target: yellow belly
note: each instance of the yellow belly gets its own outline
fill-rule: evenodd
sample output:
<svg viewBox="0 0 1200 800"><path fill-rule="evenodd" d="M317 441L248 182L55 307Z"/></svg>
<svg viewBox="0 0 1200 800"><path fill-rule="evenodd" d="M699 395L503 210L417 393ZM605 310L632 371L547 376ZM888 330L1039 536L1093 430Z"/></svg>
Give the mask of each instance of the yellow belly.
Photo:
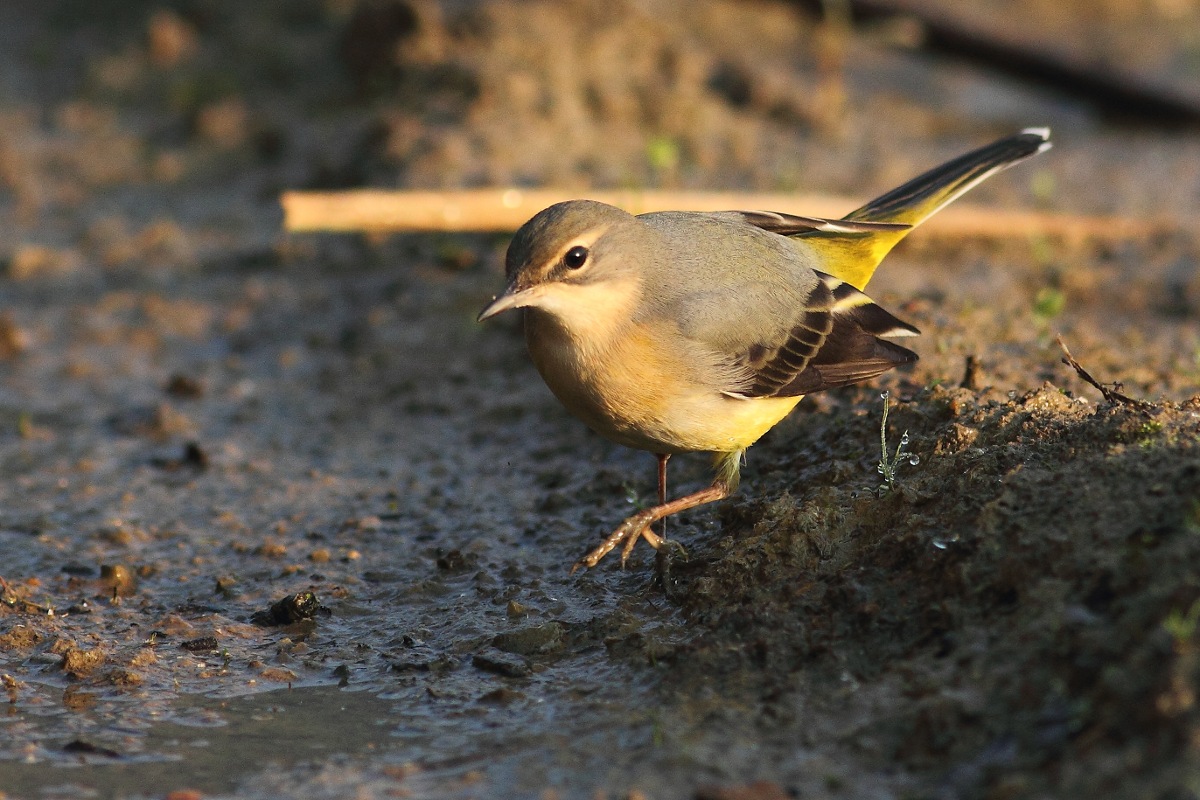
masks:
<svg viewBox="0 0 1200 800"><path fill-rule="evenodd" d="M541 315L530 314L526 320L527 341L533 360L550 389L568 409L601 435L626 446L658 453L676 453L698 451L729 453L746 449L790 412L802 397L758 398L735 399L721 393L721 387L704 383L705 372L684 368L661 348L662 336L646 329L632 331L596 349L572 339L562 327Z"/></svg>
<svg viewBox="0 0 1200 800"><path fill-rule="evenodd" d="M703 441L703 446L694 449L723 452L746 449L777 424L800 402L803 396L772 398L752 398L740 399L720 396L720 408L714 410L704 407L697 408L697 424L704 429L690 432L696 441Z"/></svg>

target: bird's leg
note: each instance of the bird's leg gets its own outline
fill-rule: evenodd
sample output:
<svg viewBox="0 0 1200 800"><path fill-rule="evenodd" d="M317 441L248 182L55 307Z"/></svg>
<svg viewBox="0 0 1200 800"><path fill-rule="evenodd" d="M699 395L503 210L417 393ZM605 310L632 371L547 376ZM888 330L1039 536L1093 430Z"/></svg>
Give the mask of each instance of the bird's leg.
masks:
<svg viewBox="0 0 1200 800"><path fill-rule="evenodd" d="M656 582L666 590L669 586L668 576L670 564L671 547L661 547L656 550L655 563ZM667 464L671 457L670 453L657 453L656 457L658 461L658 502L661 506L667 502ZM660 522L659 535L665 544L670 544L676 546L682 551L682 546L669 540L667 536L668 517L664 517ZM628 553L628 544L625 552Z"/></svg>
<svg viewBox="0 0 1200 800"><path fill-rule="evenodd" d="M592 568L606 555L622 543L622 568L638 539L643 538L657 550L665 543L664 539L649 529L653 523L668 516L727 497L732 492L729 483L719 478L711 486L687 496L644 510L628 518L599 546L573 565L571 572L575 572L581 567Z"/></svg>
<svg viewBox="0 0 1200 800"><path fill-rule="evenodd" d="M667 464L672 455L668 453L666 454L655 454L658 461L658 501L659 505L664 505L667 501ZM660 531L660 535L665 541L667 534L667 519L663 517Z"/></svg>

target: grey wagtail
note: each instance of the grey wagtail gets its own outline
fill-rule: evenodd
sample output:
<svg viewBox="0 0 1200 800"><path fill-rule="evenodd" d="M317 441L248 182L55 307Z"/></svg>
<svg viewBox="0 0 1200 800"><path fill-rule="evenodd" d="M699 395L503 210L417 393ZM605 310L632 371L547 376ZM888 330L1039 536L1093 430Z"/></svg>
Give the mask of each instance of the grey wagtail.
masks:
<svg viewBox="0 0 1200 800"><path fill-rule="evenodd" d="M659 504L636 513L571 568L594 567L610 550L622 545L622 566L641 537L657 550L667 541L649 527L672 514L727 497L737 487L743 452L789 413L806 394L856 383L917 359L917 354L880 337L916 335L918 331L875 304L861 291L884 256L916 225L992 174L1049 148L1049 129L1028 129L949 161L837 220L755 211L630 213L595 201L577 200L556 204L538 213L517 231L506 254L507 288L481 311L479 321L513 308L523 308L526 342L534 363L557 399L595 431L620 444L654 453L659 461ZM666 462L672 454L694 451L714 452L717 475L711 487L668 502L665 495Z"/></svg>

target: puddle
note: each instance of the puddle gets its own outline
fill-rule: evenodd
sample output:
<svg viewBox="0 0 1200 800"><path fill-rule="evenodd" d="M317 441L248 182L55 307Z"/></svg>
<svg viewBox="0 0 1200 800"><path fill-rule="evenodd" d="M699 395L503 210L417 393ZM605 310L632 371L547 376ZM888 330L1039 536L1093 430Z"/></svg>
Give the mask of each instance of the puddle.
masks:
<svg viewBox="0 0 1200 800"><path fill-rule="evenodd" d="M11 797L116 797L160 796L172 790L193 789L208 795L229 792L253 773L290 771L300 764L396 747L387 707L368 693L341 690L335 687L302 687L225 700L183 695L172 706L173 721L157 722L136 733L144 743L137 755L126 757L107 748L88 749L76 738L67 745L74 753L58 753L50 763L26 763L0 762L0 785Z"/></svg>
<svg viewBox="0 0 1200 800"><path fill-rule="evenodd" d="M477 675L458 681L444 681L383 693L330 686L309 686L226 699L179 695L170 706L169 718L135 730L108 729L100 736L63 735L71 720L58 714L22 725L23 732L42 743L27 748L28 763L0 761L0 784L7 798L159 798L172 791L193 790L207 796L276 797L293 792L311 793L354 791L383 796L400 789L444 797L537 796L552 788L562 797L594 798L596 791L626 792L632 785L653 789L655 797L687 797L684 787L705 776L718 777L746 760L746 754L717 753L677 713L648 699L639 713L624 708L630 696L617 673L612 687L594 686L562 690L549 682L492 680L483 695L461 696L462 689L479 690ZM574 713L565 718L562 711L569 701Z"/></svg>

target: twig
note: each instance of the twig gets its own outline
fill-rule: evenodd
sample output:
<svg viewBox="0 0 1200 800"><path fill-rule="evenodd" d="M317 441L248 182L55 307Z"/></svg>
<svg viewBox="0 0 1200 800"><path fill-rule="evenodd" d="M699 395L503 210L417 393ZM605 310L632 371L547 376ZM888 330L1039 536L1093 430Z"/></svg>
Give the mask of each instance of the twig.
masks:
<svg viewBox="0 0 1200 800"><path fill-rule="evenodd" d="M591 198L637 213L666 210L766 210L837 219L859 204L854 198L815 194L657 191L596 191L556 189L493 188L450 191L399 191L366 189L337 192L286 192L281 195L285 228L293 232L398 232L402 231L481 232L512 232L544 207L569 199ZM946 208L922 227L922 236L941 234L960 237L1008 237L1018 230L1025 236L1039 235L1066 238L1116 240L1145 237L1182 228L1180 221L1070 215L1023 209L998 209L962 203Z"/></svg>
<svg viewBox="0 0 1200 800"><path fill-rule="evenodd" d="M4 578L0 575L0 604L16 607L20 606L20 610L27 612L31 611L50 616L54 615L53 607L40 605L27 600L20 596Z"/></svg>
<svg viewBox="0 0 1200 800"><path fill-rule="evenodd" d="M964 373L959 385L960 387L973 391L979 391L979 361L975 355L967 355L965 359L964 369Z"/></svg>
<svg viewBox="0 0 1200 800"><path fill-rule="evenodd" d="M1064 354L1062 362L1072 368L1081 379L1098 390L1110 405L1127 405L1144 410L1150 410L1154 406L1147 402L1129 397L1115 388L1111 388L1100 383L1092 376L1082 366L1071 354L1061 335L1055 338ZM1111 387L1119 387L1121 383L1113 383Z"/></svg>

